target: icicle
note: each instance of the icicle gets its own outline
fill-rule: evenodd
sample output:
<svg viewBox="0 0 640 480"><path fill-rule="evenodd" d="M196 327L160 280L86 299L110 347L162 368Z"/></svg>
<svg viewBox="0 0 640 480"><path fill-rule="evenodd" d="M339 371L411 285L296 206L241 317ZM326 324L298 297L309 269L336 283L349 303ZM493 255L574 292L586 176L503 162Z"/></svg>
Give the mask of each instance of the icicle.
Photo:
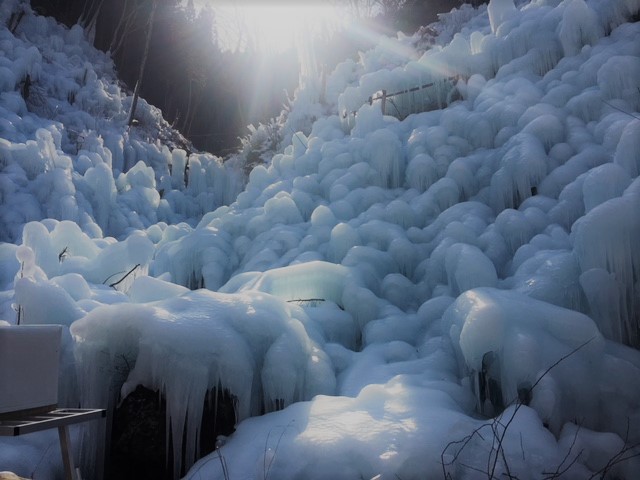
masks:
<svg viewBox="0 0 640 480"><path fill-rule="evenodd" d="M596 13L582 0L571 0L566 3L559 29L559 37L566 56L577 55L585 44L593 45L604 35L604 31L598 20Z"/></svg>
<svg viewBox="0 0 640 480"><path fill-rule="evenodd" d="M625 343L637 347L640 343L640 311L638 307L637 286L640 279L640 251L637 247L640 242L640 217L637 213L637 209L640 204L640 180L636 179L621 197L609 200L594 208L577 222L572 229L576 251L582 271L586 272L592 269L602 269L614 275L620 290L620 314L621 326L612 326L611 330L621 329Z"/></svg>
<svg viewBox="0 0 640 480"><path fill-rule="evenodd" d="M614 159L614 163L624 168L629 175L633 178L637 177L640 173L640 120L632 120L625 128L615 151Z"/></svg>

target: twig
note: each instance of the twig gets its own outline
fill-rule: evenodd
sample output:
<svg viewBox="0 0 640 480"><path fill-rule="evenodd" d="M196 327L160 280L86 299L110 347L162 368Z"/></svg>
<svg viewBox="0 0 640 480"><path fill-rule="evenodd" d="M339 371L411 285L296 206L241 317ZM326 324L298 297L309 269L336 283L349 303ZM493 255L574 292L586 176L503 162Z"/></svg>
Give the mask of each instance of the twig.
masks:
<svg viewBox="0 0 640 480"><path fill-rule="evenodd" d="M109 287L114 288L115 288L115 286L119 284L123 281L140 266L140 264L136 264L133 268L126 273L121 279L115 282L110 284Z"/></svg>
<svg viewBox="0 0 640 480"><path fill-rule="evenodd" d="M265 454L263 458L263 462L264 480L267 480L269 475L270 470L273 463L278 450L279 446L284 435L287 430L293 422L292 419L287 425L282 427L282 431L279 437L274 450L273 454L267 466L266 464L266 452L268 448L268 443L272 430L270 430L267 436L265 443Z"/></svg>
<svg viewBox="0 0 640 480"><path fill-rule="evenodd" d="M518 411L523 404L519 402L517 402L513 412L507 423L504 427L498 443L498 451L500 452L508 474L509 474L509 468L506 459L503 447L503 442L508 428L515 418ZM543 373L530 388L531 392L547 374L560 363L574 354L596 338L592 337L559 359L546 369ZM490 473L490 478L493 478L494 473L497 466L498 452L496 452L496 456L493 463ZM511 404L513 404L512 400Z"/></svg>
<svg viewBox="0 0 640 480"><path fill-rule="evenodd" d="M604 100L602 100L602 102L610 107L623 113L635 119L640 120L640 117L638 117L618 107L617 107L610 103Z"/></svg>
<svg viewBox="0 0 640 480"><path fill-rule="evenodd" d="M606 475L611 468L619 463L629 460L636 457L640 457L640 452L633 453L633 454L625 457L624 455L631 450L640 446L640 444L633 444L625 447L608 461L608 463L601 469L593 474L589 479L590 480L596 478L598 475L601 480L605 479Z"/></svg>
<svg viewBox="0 0 640 480"><path fill-rule="evenodd" d="M486 474L486 472L476 467L471 466L466 464L460 463L461 466L470 470L478 472L484 474Z"/></svg>
<svg viewBox="0 0 640 480"><path fill-rule="evenodd" d="M629 420L627 417L627 426L624 443L623 445L616 455L610 458L606 465L591 476L589 480L595 479L598 475L601 480L605 479L606 475L613 466L636 457L640 456L640 451L637 450L640 446L640 441L630 445L628 444L629 430ZM631 455L624 457L625 454L633 450L637 451Z"/></svg>
<svg viewBox="0 0 640 480"><path fill-rule="evenodd" d="M389 98L387 98L387 100L390 104L394 106L395 109L398 116L399 118L401 115L401 113L395 102Z"/></svg>
<svg viewBox="0 0 640 480"><path fill-rule="evenodd" d="M509 466L506 456L504 448L502 448L502 441L500 444L500 451L501 455L506 471L506 473L509 478L513 478ZM514 417L512 417L507 424L503 429L501 440L501 442L506 433L506 431L511 421ZM497 465L497 454L495 462ZM494 465L494 470L495 468L495 464Z"/></svg>
<svg viewBox="0 0 640 480"><path fill-rule="evenodd" d="M545 370L538 380L530 387L531 392L545 376L554 368L560 363L566 359L573 355L588 344L593 341L596 337L594 336L589 339L558 360Z"/></svg>
<svg viewBox="0 0 640 480"><path fill-rule="evenodd" d="M113 277L120 274L125 273L124 270L112 274L107 277L103 280L102 284L106 284L107 281Z"/></svg>
<svg viewBox="0 0 640 480"><path fill-rule="evenodd" d="M549 477L545 477L545 480L551 480L559 477L567 471L578 459L582 454L584 450L581 450L575 458L561 471L560 470L569 457L576 443L581 425L578 424L572 443L563 459L554 472L541 472L545 475L552 475Z"/></svg>
<svg viewBox="0 0 640 480"><path fill-rule="evenodd" d="M559 471L561 464L556 471L549 477L545 477L544 480L552 480L557 478L561 478L578 460L584 452L584 449L581 449L579 453L574 458L566 467ZM547 474L549 472L543 472L543 474ZM566 456L562 463L566 460Z"/></svg>
<svg viewBox="0 0 640 480"><path fill-rule="evenodd" d="M486 423L472 431L473 432L460 440L454 441L449 442L442 452L441 455L441 464L443 468L443 473L446 478L450 478L450 474L446 470L446 466L453 465L457 460L459 456L469 443L476 435L480 437L483 441L485 440L480 433L480 430L490 425ZM457 451L450 462L444 462L444 456L448 449L452 446L462 444L462 446Z"/></svg>
<svg viewBox="0 0 640 480"><path fill-rule="evenodd" d="M454 464L457 460L459 456L476 434L479 435L480 430L485 427L490 427L492 431L492 443L487 462L487 469L483 472L490 480L495 478L495 473L497 468L498 460L502 459L506 472L503 474L509 478L515 478L511 473L503 446L507 431L514 420L518 411L524 404L519 401L519 397L508 402L508 405L515 405L512 413L507 422L503 425L502 420L504 412L499 415L489 423L486 423L477 428L469 435L458 441L449 442L445 447L441 454L441 460L443 471L443 475L445 479L450 478L450 474L446 471L446 467ZM559 364L577 352L596 338L592 337L559 359L547 368L533 384L529 389L530 393L549 372ZM458 444L463 444L457 451L450 462L444 462L444 456L449 449ZM632 457L625 458L621 460L617 458L636 446L621 450L616 457L609 460L614 464ZM576 458L563 472L567 470L578 459ZM566 460L566 456L565 458L556 471L558 471L562 465ZM521 437L521 447L524 457L524 450ZM466 468L472 468L466 465L459 464ZM610 468L609 464L602 469ZM639 452L633 456L640 456ZM474 467L471 469L482 471ZM499 427L503 428L499 433Z"/></svg>
<svg viewBox="0 0 640 480"><path fill-rule="evenodd" d="M511 477L510 471L503 447L503 442L507 431L510 425L516 417L517 412L523 404L521 403L517 403L511 416L504 427L499 420L501 415L497 417L496 422L493 424L497 423L503 427L503 428L502 432L498 441L498 446L496 454L490 472L490 478L494 478L494 473L497 466L498 458L498 453L502 457L505 468L507 471L507 475ZM497 428L495 428L493 432L497 433Z"/></svg>
<svg viewBox="0 0 640 480"><path fill-rule="evenodd" d="M22 305L19 304L17 309L17 313L16 324L20 326L21 322L23 314L23 309ZM24 261L21 262L20 275L20 279L24 278Z"/></svg>
<svg viewBox="0 0 640 480"><path fill-rule="evenodd" d="M219 458L222 469L223 475L225 480L229 480L228 468L227 467L226 460L220 451L220 449L217 449L218 457Z"/></svg>
<svg viewBox="0 0 640 480"><path fill-rule="evenodd" d="M223 475L225 480L229 480L228 471L226 464L226 461L220 452L219 448L215 451L221 459L221 462L223 470ZM204 462L200 464L196 470L191 475L192 479L195 474L198 474L198 478L202 478L202 474L200 472L201 469L210 462L215 459L208 457Z"/></svg>

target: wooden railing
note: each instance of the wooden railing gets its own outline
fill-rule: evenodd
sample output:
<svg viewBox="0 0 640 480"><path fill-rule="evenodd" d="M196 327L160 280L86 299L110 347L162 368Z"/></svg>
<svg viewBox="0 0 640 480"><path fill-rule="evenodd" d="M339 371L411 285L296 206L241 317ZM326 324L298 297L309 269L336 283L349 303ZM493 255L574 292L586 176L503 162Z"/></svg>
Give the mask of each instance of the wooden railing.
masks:
<svg viewBox="0 0 640 480"><path fill-rule="evenodd" d="M380 100L382 114L387 116L387 104L390 104L394 106L396 110L396 116L402 117L400 110L391 98L401 95L404 95L437 86L441 82L449 81L454 85L462 76L456 75L457 76L446 77L440 80L428 83L410 88L390 93L388 93L386 89L381 90L368 98L369 105L373 105L374 102ZM353 111L349 112L345 110L342 115L342 119L346 119L349 115L356 116L358 111Z"/></svg>

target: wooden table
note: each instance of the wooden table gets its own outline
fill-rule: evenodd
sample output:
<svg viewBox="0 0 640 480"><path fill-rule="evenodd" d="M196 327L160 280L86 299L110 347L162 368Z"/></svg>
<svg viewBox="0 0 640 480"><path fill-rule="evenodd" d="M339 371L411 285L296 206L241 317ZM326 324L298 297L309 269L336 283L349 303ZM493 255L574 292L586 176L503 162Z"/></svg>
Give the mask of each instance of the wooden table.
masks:
<svg viewBox="0 0 640 480"><path fill-rule="evenodd" d="M73 424L104 418L107 410L101 409L80 409L59 408L43 413L25 414L20 416L0 417L0 436L16 436L45 430L53 428L58 428L60 442L66 480L80 480L75 468L73 458L68 427Z"/></svg>

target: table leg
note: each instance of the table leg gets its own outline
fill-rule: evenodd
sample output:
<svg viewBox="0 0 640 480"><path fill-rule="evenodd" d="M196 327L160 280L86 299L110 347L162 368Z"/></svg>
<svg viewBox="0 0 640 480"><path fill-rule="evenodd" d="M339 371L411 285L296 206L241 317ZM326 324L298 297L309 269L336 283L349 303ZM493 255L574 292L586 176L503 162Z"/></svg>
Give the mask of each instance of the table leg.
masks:
<svg viewBox="0 0 640 480"><path fill-rule="evenodd" d="M68 425L58 427L58 429L64 468L65 480L77 480L70 439Z"/></svg>

